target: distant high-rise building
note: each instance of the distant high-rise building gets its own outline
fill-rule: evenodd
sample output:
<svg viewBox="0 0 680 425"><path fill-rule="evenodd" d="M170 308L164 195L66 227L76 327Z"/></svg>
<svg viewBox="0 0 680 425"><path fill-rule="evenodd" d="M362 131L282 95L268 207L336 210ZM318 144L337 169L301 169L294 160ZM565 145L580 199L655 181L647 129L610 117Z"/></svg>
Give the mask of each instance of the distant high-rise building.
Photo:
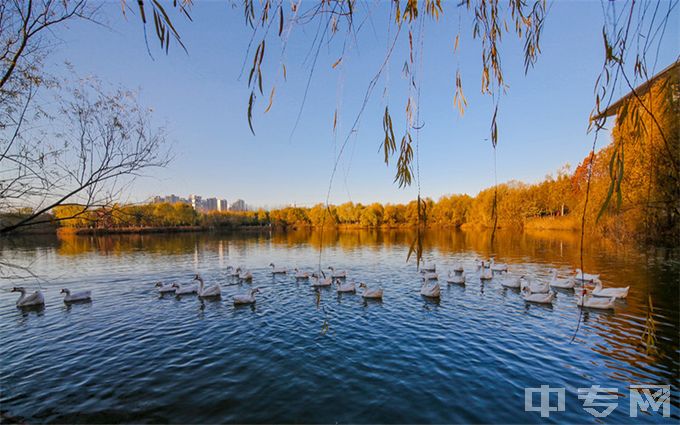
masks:
<svg viewBox="0 0 680 425"><path fill-rule="evenodd" d="M217 210L220 211L227 211L228 209L228 204L226 199L218 199L217 202Z"/></svg>
<svg viewBox="0 0 680 425"><path fill-rule="evenodd" d="M246 204L244 200L240 199L239 199L232 203L230 207L230 211L246 211Z"/></svg>
<svg viewBox="0 0 680 425"><path fill-rule="evenodd" d="M208 198L204 200L203 206L206 211L214 211L218 210L218 199L216 198Z"/></svg>

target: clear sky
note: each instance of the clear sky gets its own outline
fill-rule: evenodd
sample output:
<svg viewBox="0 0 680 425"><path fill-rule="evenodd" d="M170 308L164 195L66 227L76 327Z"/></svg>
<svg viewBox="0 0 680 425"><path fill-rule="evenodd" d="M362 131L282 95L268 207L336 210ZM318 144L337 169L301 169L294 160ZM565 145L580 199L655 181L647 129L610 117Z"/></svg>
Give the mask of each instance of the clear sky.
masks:
<svg viewBox="0 0 680 425"><path fill-rule="evenodd" d="M280 43L268 42L264 69L265 96L260 98L254 113L255 137L249 131L246 116L248 100L247 75L238 80L251 32L244 24L243 10L220 1L195 2L191 23L178 17L174 20L189 54L173 44L168 56L158 49L152 25L148 27L151 56L145 44L142 26L136 16L122 16L119 0L103 5L100 17L109 28L86 22L73 23L58 32L59 42L49 61L49 71L59 75L66 72L62 62L68 60L80 76L94 75L111 84L139 90L143 105L153 107L157 121L166 125L175 160L164 170L156 170L133 186L131 199L138 201L157 194L219 196L232 201L240 197L253 206L306 205L324 201L337 151L349 131L369 83L384 58L387 48L388 1L361 2L358 14L371 14L338 68L330 66L339 58L341 37L321 48L299 126L291 136L311 67L308 55L317 24L293 28L286 54L288 80L283 82L280 69ZM543 53L528 76L524 76L522 47L514 34L503 37L502 63L509 90L501 100L498 120L497 181L513 180L537 182L566 163L575 165L588 154L593 138L585 131L594 101L593 86L603 60L602 26L603 10L600 1L564 1L552 2L541 39ZM490 98L480 94L481 57L478 40L473 40L469 13L448 4L439 22L426 21L423 53L419 155L422 195L435 198L452 193L474 194L494 183L493 152L488 138L493 106ZM416 197L416 188L399 189L393 182L394 168L386 168L378 149L383 137L382 116L386 103L390 105L398 140L403 133L407 86L400 72L409 52L404 37L398 42L389 70L388 96L383 95L386 79L381 79L364 113L358 133L353 134L341 159L331 194L330 202L404 202ZM658 62L656 72L677 58L679 16L676 7ZM460 66L469 107L462 118L453 107L456 64ZM276 93L272 110L264 115L269 89L275 82ZM458 57L453 54L453 41L460 24L461 40ZM333 136L333 113L339 108L339 137Z"/></svg>

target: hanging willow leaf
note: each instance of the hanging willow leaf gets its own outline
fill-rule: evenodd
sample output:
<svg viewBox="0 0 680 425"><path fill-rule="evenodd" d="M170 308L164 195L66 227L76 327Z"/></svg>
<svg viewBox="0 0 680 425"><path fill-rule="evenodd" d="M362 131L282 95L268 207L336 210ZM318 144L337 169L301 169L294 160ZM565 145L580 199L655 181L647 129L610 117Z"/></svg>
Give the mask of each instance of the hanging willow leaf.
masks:
<svg viewBox="0 0 680 425"><path fill-rule="evenodd" d="M254 136L255 134L252 123L252 114L253 104L255 96L254 91L251 91L250 97L249 100L247 113L248 123L251 131Z"/></svg>
<svg viewBox="0 0 680 425"><path fill-rule="evenodd" d="M460 35L458 34L457 34L454 41L454 53L456 53L458 49L459 45L459 39Z"/></svg>
<svg viewBox="0 0 680 425"><path fill-rule="evenodd" d="M283 7L282 4L279 8L279 30L278 35L281 36L283 31L284 23Z"/></svg>
<svg viewBox="0 0 680 425"><path fill-rule="evenodd" d="M273 86L271 91L268 105L265 110L264 113L268 113L272 106L275 92L275 86Z"/></svg>
<svg viewBox="0 0 680 425"><path fill-rule="evenodd" d="M384 161L386 165L389 165L389 159L393 154L396 150L396 143L394 134L392 126L392 120L387 105L383 119L383 127L385 135L384 140L380 147L384 152Z"/></svg>
<svg viewBox="0 0 680 425"><path fill-rule="evenodd" d="M332 68L334 69L341 63L342 59L342 57L340 57L337 61L333 63Z"/></svg>
<svg viewBox="0 0 680 425"><path fill-rule="evenodd" d="M497 143L498 132L497 127L497 120L498 104L496 104L496 105L492 119L491 131L491 135L492 145L495 150Z"/></svg>

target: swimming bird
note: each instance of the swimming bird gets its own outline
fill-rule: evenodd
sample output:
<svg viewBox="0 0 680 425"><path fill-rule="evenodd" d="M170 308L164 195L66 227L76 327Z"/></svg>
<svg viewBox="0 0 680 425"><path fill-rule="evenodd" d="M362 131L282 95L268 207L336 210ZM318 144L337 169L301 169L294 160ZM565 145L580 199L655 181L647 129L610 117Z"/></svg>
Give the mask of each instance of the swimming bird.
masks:
<svg viewBox="0 0 680 425"><path fill-rule="evenodd" d="M65 303L71 302L86 301L91 301L91 291L89 290L81 291L72 293L69 289L64 288L59 292L66 294L64 298Z"/></svg>
<svg viewBox="0 0 680 425"><path fill-rule="evenodd" d="M591 292L593 296L598 297L609 297L620 298L622 299L627 297L630 287L631 286L621 287L615 287L603 288L602 283L599 279L594 281L595 287Z"/></svg>
<svg viewBox="0 0 680 425"><path fill-rule="evenodd" d="M465 284L465 275L461 273L455 272L454 272L453 276L450 272L448 275L446 281L451 284Z"/></svg>
<svg viewBox="0 0 680 425"><path fill-rule="evenodd" d="M557 278L557 272L554 268L552 271L552 277L549 286L556 288L567 289L573 289L576 283L574 278L570 278L564 279Z"/></svg>
<svg viewBox="0 0 680 425"><path fill-rule="evenodd" d="M503 287L510 288L520 288L522 283L523 276L506 275L501 279L500 283Z"/></svg>
<svg viewBox="0 0 680 425"><path fill-rule="evenodd" d="M227 270L230 276L235 276L233 277L239 276L240 270L240 268L236 268L236 270L233 266L229 266L228 265Z"/></svg>
<svg viewBox="0 0 680 425"><path fill-rule="evenodd" d="M520 288L523 290L527 290L532 293L546 293L550 292L549 284L545 282L538 282L532 279L525 277L522 279Z"/></svg>
<svg viewBox="0 0 680 425"><path fill-rule="evenodd" d="M299 269L297 268L295 268L295 278L298 279L308 279L310 276L309 272L297 270Z"/></svg>
<svg viewBox="0 0 680 425"><path fill-rule="evenodd" d="M585 289L577 296L576 304L580 307L609 310L614 308L616 297L606 298L595 297L589 294L587 294Z"/></svg>
<svg viewBox="0 0 680 425"><path fill-rule="evenodd" d="M233 299L234 305L241 305L254 304L256 301L255 294L260 292L259 288L251 288L248 294L239 294L234 296Z"/></svg>
<svg viewBox="0 0 680 425"><path fill-rule="evenodd" d="M420 269L421 273L429 272L433 273L436 272L436 264L426 264L424 263Z"/></svg>
<svg viewBox="0 0 680 425"><path fill-rule="evenodd" d="M285 274L287 273L287 269L282 267L277 268L274 264L275 263L270 263L269 265L272 269L272 274Z"/></svg>
<svg viewBox="0 0 680 425"><path fill-rule="evenodd" d="M580 269L576 269L574 273L576 281L577 280L582 281L584 282L598 280L600 275L598 274L593 274L583 273Z"/></svg>
<svg viewBox="0 0 680 425"><path fill-rule="evenodd" d="M11 292L21 292L20 298L16 301L16 306L19 307L39 306L45 304L43 293L39 290L28 296L26 296L26 291L24 287L13 287Z"/></svg>
<svg viewBox="0 0 680 425"><path fill-rule="evenodd" d="M547 304L551 304L555 297L555 293L551 291L546 293L534 293L527 289L525 289L522 294L522 298L523 298L525 302L534 303Z"/></svg>
<svg viewBox="0 0 680 425"><path fill-rule="evenodd" d="M315 272L312 276L311 286L314 287L327 287L331 286L332 282L332 278L330 277L325 278L321 279Z"/></svg>
<svg viewBox="0 0 680 425"><path fill-rule="evenodd" d="M190 284L182 285L178 283L173 283L172 285L175 289L175 294L177 295L181 295L194 294L198 292L198 285L194 284Z"/></svg>
<svg viewBox="0 0 680 425"><path fill-rule="evenodd" d="M219 284L214 284L206 287L202 278L198 273L193 280L199 280L198 296L203 298L216 297L221 297L221 289Z"/></svg>
<svg viewBox="0 0 680 425"><path fill-rule="evenodd" d="M431 283L425 280L422 285L420 290L420 294L426 297L431 298L440 298L440 285L437 283Z"/></svg>
<svg viewBox="0 0 680 425"><path fill-rule="evenodd" d="M176 289L173 283L163 283L159 281L160 282L156 282L155 287L159 288L158 289L158 292L162 294L163 293L175 292Z"/></svg>
<svg viewBox="0 0 680 425"><path fill-rule="evenodd" d="M349 282L343 283L339 280L337 279L336 278L335 283L337 287L337 292L340 293L346 293L355 292L356 290L355 283L353 282Z"/></svg>
<svg viewBox="0 0 680 425"><path fill-rule="evenodd" d="M422 280L426 281L429 280L438 280L438 274L433 272L427 272L422 274Z"/></svg>
<svg viewBox="0 0 680 425"><path fill-rule="evenodd" d="M493 258L492 257L489 268L494 271L507 272L508 270L508 265L506 264L499 263L495 263L495 259Z"/></svg>
<svg viewBox="0 0 680 425"><path fill-rule="evenodd" d="M252 281L253 277L252 273L248 270L242 269L240 267L235 270L239 273L237 277L241 280Z"/></svg>
<svg viewBox="0 0 680 425"><path fill-rule="evenodd" d="M361 283L360 282L359 287L364 289L361 295L363 298L372 299L382 299L383 297L383 288L378 288L372 289L368 288L366 284L365 283Z"/></svg>
<svg viewBox="0 0 680 425"><path fill-rule="evenodd" d="M455 265L454 266L452 269L453 272L457 274L461 274L464 273L464 268L462 264L459 263Z"/></svg>
<svg viewBox="0 0 680 425"><path fill-rule="evenodd" d="M491 269L489 269L485 268L485 264L483 261L481 264L482 267L480 273L480 280L491 280L493 277L493 273Z"/></svg>
<svg viewBox="0 0 680 425"><path fill-rule="evenodd" d="M331 277L334 278L339 278L343 279L347 277L347 275L346 271L335 271L335 269L333 267L329 266L328 269L331 270Z"/></svg>

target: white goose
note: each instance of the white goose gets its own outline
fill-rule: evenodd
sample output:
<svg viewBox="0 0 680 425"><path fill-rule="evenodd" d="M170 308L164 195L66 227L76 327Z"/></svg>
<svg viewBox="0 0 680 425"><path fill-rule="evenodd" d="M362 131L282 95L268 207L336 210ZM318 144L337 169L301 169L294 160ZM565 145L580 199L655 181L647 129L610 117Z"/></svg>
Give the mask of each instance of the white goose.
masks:
<svg viewBox="0 0 680 425"><path fill-rule="evenodd" d="M194 284L190 284L182 285L178 283L174 283L171 285L175 288L174 290L176 295L183 295L194 294L198 292L198 285Z"/></svg>
<svg viewBox="0 0 680 425"><path fill-rule="evenodd" d="M159 281L155 285L156 288L158 288L158 292L162 294L164 293L175 292L175 287L173 283L163 283Z"/></svg>
<svg viewBox="0 0 680 425"><path fill-rule="evenodd" d="M287 269L282 267L277 268L274 264L275 263L270 263L269 265L272 269L271 273L274 274L285 274L287 273Z"/></svg>
<svg viewBox="0 0 680 425"><path fill-rule="evenodd" d="M453 274L449 273L446 280L448 284L465 284L465 275L461 273L455 272L455 274Z"/></svg>
<svg viewBox="0 0 680 425"><path fill-rule="evenodd" d="M232 266L228 266L227 269L228 274L233 277L235 277L239 276L240 270L240 268L236 268L236 269Z"/></svg>
<svg viewBox="0 0 680 425"><path fill-rule="evenodd" d="M255 294L260 292L259 288L252 288L248 294L238 294L233 297L233 301L234 305L243 305L254 304L256 301Z"/></svg>
<svg viewBox="0 0 680 425"><path fill-rule="evenodd" d="M574 278L570 278L562 279L557 277L557 272L554 268L552 271L552 277L549 286L554 288L569 289L573 289L576 282Z"/></svg>
<svg viewBox="0 0 680 425"><path fill-rule="evenodd" d="M544 282L538 282L528 278L524 277L521 282L521 286L520 286L522 290L527 290L530 292L535 294L538 293L544 294L550 292L550 288L548 283Z"/></svg>
<svg viewBox="0 0 680 425"><path fill-rule="evenodd" d="M349 282L343 283L339 280L335 279L335 283L337 287L337 292L340 293L351 293L356 292L356 287L354 282Z"/></svg>
<svg viewBox="0 0 680 425"><path fill-rule="evenodd" d="M337 278L344 279L348 276L347 275L346 271L335 271L335 269L333 267L329 266L328 269L331 270L331 277L333 278Z"/></svg>
<svg viewBox="0 0 680 425"><path fill-rule="evenodd" d="M598 274L593 274L583 273L580 269L576 269L574 273L575 277L575 279L584 282L598 280L600 275Z"/></svg>
<svg viewBox="0 0 680 425"><path fill-rule="evenodd" d="M72 293L69 289L63 288L60 293L66 294L64 298L64 303L83 301L91 301L91 292L90 290L75 292Z"/></svg>
<svg viewBox="0 0 680 425"><path fill-rule="evenodd" d="M299 269L297 268L295 268L295 278L298 279L308 279L310 276L309 272L297 270Z"/></svg>
<svg viewBox="0 0 680 425"><path fill-rule="evenodd" d="M422 271L420 272L429 272L433 273L436 272L436 264L426 264L424 263L420 270Z"/></svg>
<svg viewBox="0 0 680 425"><path fill-rule="evenodd" d="M489 269L485 268L485 263L483 262L481 263L480 280L491 280L493 277L493 273L491 269Z"/></svg>
<svg viewBox="0 0 680 425"><path fill-rule="evenodd" d="M603 298L595 297L591 295L586 295L586 291L584 289L578 296L576 302L579 307L583 307L588 308L609 310L614 309L614 306L616 298L614 297L608 298Z"/></svg>
<svg viewBox="0 0 680 425"><path fill-rule="evenodd" d="M365 283L361 283L360 282L359 287L364 289L361 295L363 298L372 299L382 299L383 297L383 288L368 288L366 284Z"/></svg>
<svg viewBox="0 0 680 425"><path fill-rule="evenodd" d="M202 278L198 273L193 280L199 280L198 296L204 298L217 297L221 297L221 288L218 284L214 284L206 287Z"/></svg>
<svg viewBox="0 0 680 425"><path fill-rule="evenodd" d="M39 290L28 296L26 296L26 291L24 287L13 287L11 292L20 292L21 294L19 299L17 300L16 305L17 307L21 307L40 306L45 304L44 297L41 291Z"/></svg>
<svg viewBox="0 0 680 425"><path fill-rule="evenodd" d="M426 281L431 280L438 280L438 274L434 272L425 272L427 273L422 273L422 280Z"/></svg>
<svg viewBox="0 0 680 425"><path fill-rule="evenodd" d="M327 287L331 286L332 282L332 278L331 277L321 278L315 273L313 273L311 279L311 286L314 287Z"/></svg>
<svg viewBox="0 0 680 425"><path fill-rule="evenodd" d="M602 283L599 279L594 281L595 287L591 292L593 296L598 297L610 297L619 298L623 299L627 297L630 287L630 286L614 288L616 287L603 288Z"/></svg>
<svg viewBox="0 0 680 425"><path fill-rule="evenodd" d="M503 287L510 288L520 288L522 283L522 278L523 280L524 276L520 276L508 275L501 279L500 283Z"/></svg>
<svg viewBox="0 0 680 425"><path fill-rule="evenodd" d="M494 271L503 272L507 272L508 270L508 266L507 264L495 263L495 259L493 258L492 257L490 264L490 269Z"/></svg>
<svg viewBox="0 0 680 425"><path fill-rule="evenodd" d="M240 267L235 270L238 272L238 277L240 280L251 281L252 281L253 277L252 273L248 270L242 269Z"/></svg>
<svg viewBox="0 0 680 425"><path fill-rule="evenodd" d="M555 297L555 293L551 291L546 293L533 293L527 289L523 291L522 296L525 302L534 303L547 304L551 304Z"/></svg>
<svg viewBox="0 0 680 425"><path fill-rule="evenodd" d="M422 285L420 290L420 294L426 297L431 298L439 298L441 289L439 284L435 282L431 284L426 279Z"/></svg>

